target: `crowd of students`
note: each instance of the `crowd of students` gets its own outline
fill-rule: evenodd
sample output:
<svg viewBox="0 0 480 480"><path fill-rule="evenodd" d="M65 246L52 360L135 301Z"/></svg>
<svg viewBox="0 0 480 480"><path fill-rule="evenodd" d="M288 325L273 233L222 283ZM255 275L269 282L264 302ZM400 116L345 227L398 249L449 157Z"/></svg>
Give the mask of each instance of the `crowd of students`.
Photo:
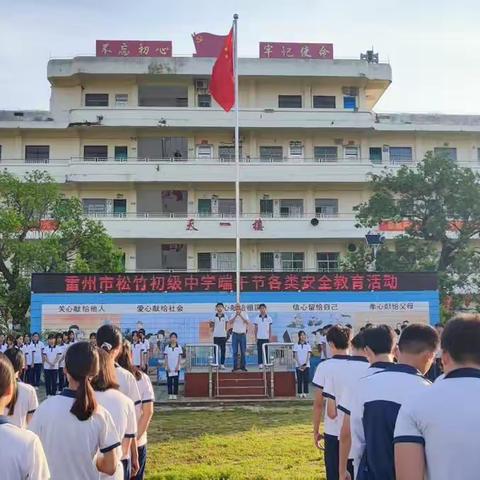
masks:
<svg viewBox="0 0 480 480"><path fill-rule="evenodd" d="M121 331L114 325L103 325L89 342L72 341L64 351L55 353L55 336L48 338L48 345L43 347L43 361L47 363L45 379L51 394L39 406L35 387L19 380L22 375L31 381L33 369L25 370L25 363L32 351L32 347L22 349L23 343L15 345L9 340L9 345L0 356L0 410L4 413L0 418L0 461L2 465L1 478L39 480L54 479L135 479L140 480L144 478L147 450L147 431L153 414L154 402L154 391L148 375L135 365L131 343L122 338ZM62 359L64 364L62 373L68 386L57 395L50 372ZM39 340L35 339L35 352L38 347Z"/></svg>
<svg viewBox="0 0 480 480"><path fill-rule="evenodd" d="M351 329L343 326L332 326L325 335L333 356L318 365L313 382L317 388L314 403L313 430L315 446L323 450L327 480L478 480L480 470L480 459L476 451L480 440L480 416L477 403L480 398L480 317L475 315L454 318L443 327L434 328L424 324L403 325L397 333L388 325L368 326L352 338ZM435 378L434 384L425 377ZM320 427L323 420L324 426L323 434Z"/></svg>

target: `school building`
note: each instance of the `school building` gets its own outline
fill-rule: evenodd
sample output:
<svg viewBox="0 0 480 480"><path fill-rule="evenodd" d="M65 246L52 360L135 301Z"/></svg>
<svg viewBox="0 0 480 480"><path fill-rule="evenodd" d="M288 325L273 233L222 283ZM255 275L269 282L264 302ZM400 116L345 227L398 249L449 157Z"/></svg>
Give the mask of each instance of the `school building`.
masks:
<svg viewBox="0 0 480 480"><path fill-rule="evenodd" d="M215 57L146 56L144 50L130 57L127 42L122 55L109 56L109 46L97 55L49 60L47 72L51 90L50 111L0 111L0 167L19 175L34 169L46 170L60 183L66 196L80 197L86 215L100 219L125 255L126 271L231 271L235 269L234 112L225 113L209 95L209 78ZM304 48L299 55L288 55L292 47L284 47L283 54L271 55L266 50L256 58L239 58L241 165L241 205L242 269L246 271L336 271L341 256L364 242L367 231L355 227L354 206L368 199L368 174L420 161L428 151L443 153L462 165L478 168L480 159L480 116L399 113L377 114L374 106L387 91L392 80L391 65L380 62L371 52L360 59L311 58ZM399 233L386 230L387 240Z"/></svg>

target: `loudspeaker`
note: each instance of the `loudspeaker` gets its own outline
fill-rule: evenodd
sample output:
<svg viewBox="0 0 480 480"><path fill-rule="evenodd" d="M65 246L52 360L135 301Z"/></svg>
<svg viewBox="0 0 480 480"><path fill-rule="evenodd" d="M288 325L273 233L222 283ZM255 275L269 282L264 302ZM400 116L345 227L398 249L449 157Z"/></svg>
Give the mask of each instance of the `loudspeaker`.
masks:
<svg viewBox="0 0 480 480"><path fill-rule="evenodd" d="M312 226L318 226L319 222L318 218L314 217L315 218L312 218L310 222Z"/></svg>
<svg viewBox="0 0 480 480"><path fill-rule="evenodd" d="M357 251L357 245L353 243L349 243L347 247L347 250L352 253Z"/></svg>

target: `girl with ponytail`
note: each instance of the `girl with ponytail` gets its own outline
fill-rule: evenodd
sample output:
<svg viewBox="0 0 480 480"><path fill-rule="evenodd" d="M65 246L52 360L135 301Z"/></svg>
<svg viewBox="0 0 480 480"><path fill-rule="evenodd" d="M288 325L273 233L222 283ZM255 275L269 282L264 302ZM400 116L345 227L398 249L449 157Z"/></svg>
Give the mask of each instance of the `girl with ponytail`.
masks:
<svg viewBox="0 0 480 480"><path fill-rule="evenodd" d="M65 373L68 380L69 388L62 391L60 395L49 397L40 405L33 416L29 428L40 437L49 463L52 480L74 479L97 480L100 472L110 476L115 474L118 461L116 448L121 444L111 416L102 406L98 405L90 381L98 374L99 362L97 348L86 342L76 342L70 346L65 355Z"/></svg>

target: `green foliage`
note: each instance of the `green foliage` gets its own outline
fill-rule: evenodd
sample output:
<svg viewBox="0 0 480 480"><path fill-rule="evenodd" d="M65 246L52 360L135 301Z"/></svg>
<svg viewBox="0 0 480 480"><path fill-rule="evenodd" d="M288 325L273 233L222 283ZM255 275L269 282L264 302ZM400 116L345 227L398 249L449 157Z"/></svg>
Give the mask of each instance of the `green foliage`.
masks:
<svg viewBox="0 0 480 480"><path fill-rule="evenodd" d="M102 271L117 272L122 271L122 255L100 223L84 217L81 201L76 198L63 198L58 186L46 172L33 171L20 178L5 171L0 173L0 304L3 313L2 318L4 324L10 320L25 325L30 302L30 274L34 272L91 272ZM48 230L40 227L45 220L49 221L52 228Z"/></svg>

